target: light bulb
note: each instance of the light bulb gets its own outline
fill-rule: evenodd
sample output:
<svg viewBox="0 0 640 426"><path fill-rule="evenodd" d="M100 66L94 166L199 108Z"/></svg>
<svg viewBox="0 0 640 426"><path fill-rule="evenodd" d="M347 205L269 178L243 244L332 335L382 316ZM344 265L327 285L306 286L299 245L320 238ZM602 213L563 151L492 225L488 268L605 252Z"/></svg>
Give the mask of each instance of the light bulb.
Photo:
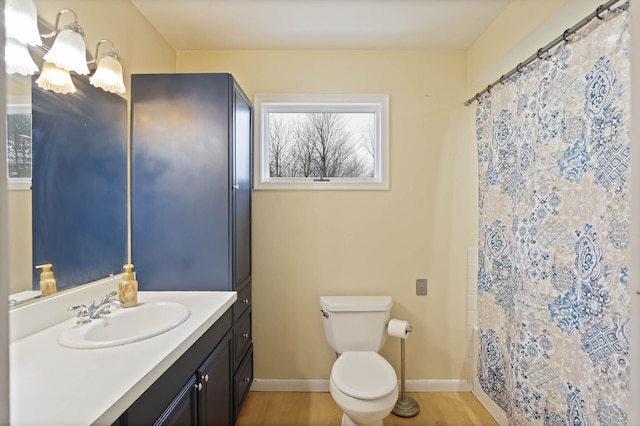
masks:
<svg viewBox="0 0 640 426"><path fill-rule="evenodd" d="M59 67L52 63L44 62L42 71L36 82L38 86L46 90L50 90L60 94L75 93L76 89L71 79L71 77L68 71Z"/></svg>
<svg viewBox="0 0 640 426"><path fill-rule="evenodd" d="M36 7L32 0L6 0L4 13L5 17L5 36L7 39L12 38L25 45L38 46L42 45L42 41L39 33L37 21L37 12Z"/></svg>
<svg viewBox="0 0 640 426"><path fill-rule="evenodd" d="M111 55L107 54L100 59L96 70L93 76L90 77L90 83L94 86L109 92L122 94L126 92L123 80L122 71L122 67L120 61Z"/></svg>
<svg viewBox="0 0 640 426"><path fill-rule="evenodd" d="M12 38L7 38L5 46L5 63L6 73L11 74L33 75L38 69L29 52L27 46Z"/></svg>
<svg viewBox="0 0 640 426"><path fill-rule="evenodd" d="M85 75L89 74L86 57L86 48L80 26L74 25L70 27L77 27L77 29L67 27L58 34L50 50L43 57L44 60L68 71L73 71L81 75Z"/></svg>

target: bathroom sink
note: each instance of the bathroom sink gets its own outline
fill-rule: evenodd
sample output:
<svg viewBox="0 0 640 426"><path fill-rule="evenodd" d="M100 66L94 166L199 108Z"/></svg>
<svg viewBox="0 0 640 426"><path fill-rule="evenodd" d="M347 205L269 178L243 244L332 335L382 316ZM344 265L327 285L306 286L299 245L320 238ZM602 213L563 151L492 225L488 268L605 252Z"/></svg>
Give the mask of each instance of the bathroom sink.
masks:
<svg viewBox="0 0 640 426"><path fill-rule="evenodd" d="M62 345L67 347L88 349L95 348L102 348L127 344L153 337L173 329L187 320L191 313L188 307L180 303L164 301L141 303L135 307L115 309L110 313L95 319L85 324L75 324L65 329L58 335L58 342Z"/></svg>

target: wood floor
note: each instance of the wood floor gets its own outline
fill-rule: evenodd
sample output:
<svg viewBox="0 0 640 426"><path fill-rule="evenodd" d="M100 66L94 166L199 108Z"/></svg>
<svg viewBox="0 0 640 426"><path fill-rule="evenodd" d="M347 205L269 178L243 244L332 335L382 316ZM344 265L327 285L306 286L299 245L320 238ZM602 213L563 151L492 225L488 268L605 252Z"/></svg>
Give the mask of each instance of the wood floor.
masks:
<svg viewBox="0 0 640 426"><path fill-rule="evenodd" d="M248 395L235 426L340 426L342 414L328 392L309 393L303 392L257 392L251 391ZM384 421L384 426L428 426L432 425L445 426L489 426L498 424L479 402L472 393L406 393L417 400L420 406L420 412L416 417L404 418L390 414Z"/></svg>

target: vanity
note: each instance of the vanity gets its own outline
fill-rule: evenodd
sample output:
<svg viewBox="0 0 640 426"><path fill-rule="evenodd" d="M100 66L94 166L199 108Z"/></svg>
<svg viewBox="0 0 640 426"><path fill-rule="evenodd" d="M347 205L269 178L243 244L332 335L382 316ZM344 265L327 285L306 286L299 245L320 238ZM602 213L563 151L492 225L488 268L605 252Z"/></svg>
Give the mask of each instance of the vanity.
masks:
<svg viewBox="0 0 640 426"><path fill-rule="evenodd" d="M55 167L45 161L34 161L33 198L34 261L53 264L60 293L10 309L10 420L12 425L132 425L151 424L234 425L253 379L251 239L251 103L231 74L134 74L131 82L131 152L126 151L126 101L96 89L80 79L74 80L82 97L65 98L31 87L35 160L51 159L50 151L57 140L66 142L55 149L55 164L87 165L84 170ZM76 324L74 316L67 308L99 300L117 288L121 275L113 275L125 263L134 263L140 290L138 299L141 306L170 302L187 306L190 316L174 328L153 337L121 345L89 349L63 346L58 337ZM67 190L70 185L54 185L62 180L50 176L52 170L65 169L74 182L91 182L91 191ZM87 191L100 199L107 198L99 188L116 197L108 200L109 211L86 199ZM131 204L126 203L126 156L131 158ZM69 142L89 150L95 161L86 153L71 162L68 156L76 152ZM105 128L116 135L109 139L117 148L95 141L94 134L107 135ZM86 211L82 217L69 219L68 211ZM96 106L106 109L91 114L75 116ZM81 127L61 136L59 128L69 129L73 123ZM183 120L166 127L166 122L178 115ZM112 330L120 311L110 314ZM60 117L66 117L72 124L59 126ZM104 215L118 220L115 224L102 219ZM105 275L99 282L78 285ZM131 254L127 253L127 238L131 237ZM37 283L38 276L23 281ZM126 226L129 211L131 234ZM72 193L80 199L65 200ZM78 258L92 262L78 265ZM54 231L65 238L52 238ZM52 215L53 206L62 213ZM109 244L97 247L94 241ZM86 222L88 229L77 227Z"/></svg>
<svg viewBox="0 0 640 426"><path fill-rule="evenodd" d="M237 293L232 291L143 291L138 294L139 305L167 302L183 303L189 310L189 317L174 328L153 337L123 345L93 349L68 348L58 343L58 336L66 329L75 325L76 317L64 308L77 303L88 303L87 297L106 294L116 288L119 277L115 276L94 285L83 286L82 290L59 294L44 301L12 310L10 314L23 317L14 323L26 325L21 329L13 329L10 347L10 419L12 425L57 424L73 425L106 424L128 425L181 423L215 425L228 425L234 422L234 403L245 396L252 379L252 363L239 367L244 374L239 387L234 385L233 318ZM41 320L28 321L24 318L32 316ZM48 325L41 318L50 318Z"/></svg>

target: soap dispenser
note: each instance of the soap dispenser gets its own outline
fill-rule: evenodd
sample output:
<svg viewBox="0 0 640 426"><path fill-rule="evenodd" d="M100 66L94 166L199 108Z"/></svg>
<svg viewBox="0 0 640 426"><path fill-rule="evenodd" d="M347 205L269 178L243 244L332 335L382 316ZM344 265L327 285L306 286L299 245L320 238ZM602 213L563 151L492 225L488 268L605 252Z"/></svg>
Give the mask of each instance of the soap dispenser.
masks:
<svg viewBox="0 0 640 426"><path fill-rule="evenodd" d="M36 269L42 269L40 276L40 289L42 297L51 295L57 293L56 280L55 280L53 271L51 269L53 265L51 264L36 265Z"/></svg>
<svg viewBox="0 0 640 426"><path fill-rule="evenodd" d="M133 270L133 264L127 264L123 266L124 270L122 280L119 284L119 300L123 303L125 308L137 306L137 300L138 284L135 278Z"/></svg>

